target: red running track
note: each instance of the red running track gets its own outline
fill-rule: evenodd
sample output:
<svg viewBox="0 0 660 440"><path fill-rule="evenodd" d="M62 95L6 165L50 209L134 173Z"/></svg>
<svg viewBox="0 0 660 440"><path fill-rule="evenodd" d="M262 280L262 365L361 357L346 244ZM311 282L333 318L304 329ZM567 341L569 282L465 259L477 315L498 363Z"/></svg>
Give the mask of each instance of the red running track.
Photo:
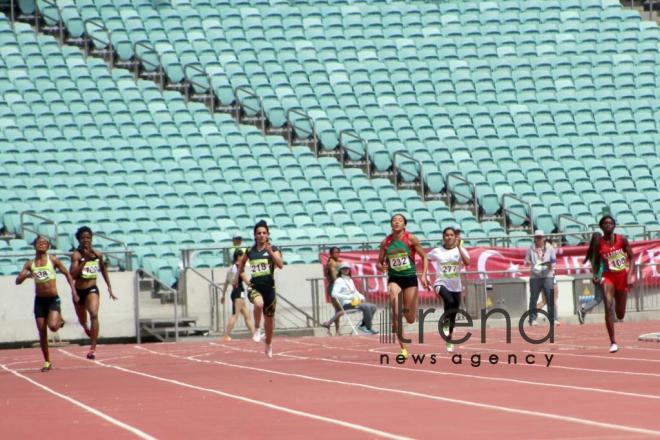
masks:
<svg viewBox="0 0 660 440"><path fill-rule="evenodd" d="M244 439L265 437L294 439L379 438L472 438L483 436L511 439L631 439L660 437L660 344L636 341L639 334L660 329L660 322L617 324L620 352L610 355L604 325L559 326L554 344L531 345L521 340L515 331L512 344L505 344L504 330L488 329L488 340L482 344L477 333L454 353L463 356L461 365L444 351L439 335L426 335L426 344L411 344L411 353L426 357L415 365L411 357L403 366L394 361L398 346L381 344L378 337L275 338L273 359L265 358L262 344L246 341L101 346L95 362L84 359L85 347L51 348L54 369L46 374L38 371L42 361L38 349L0 351L0 438L35 438L39 437L108 439L135 438L151 439L200 438ZM390 365L381 365L381 354L390 354ZM491 355L499 356L496 366L488 362ZM541 336L544 328L533 328Z"/></svg>

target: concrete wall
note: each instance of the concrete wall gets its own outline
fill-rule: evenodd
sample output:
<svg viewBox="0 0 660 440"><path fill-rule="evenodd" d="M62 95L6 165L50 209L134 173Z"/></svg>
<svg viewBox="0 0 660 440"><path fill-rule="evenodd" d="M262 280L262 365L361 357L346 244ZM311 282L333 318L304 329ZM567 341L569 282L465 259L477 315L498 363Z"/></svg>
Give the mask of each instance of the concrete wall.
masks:
<svg viewBox="0 0 660 440"><path fill-rule="evenodd" d="M0 310L0 344L27 342L38 340L33 314L34 284L31 280L26 280L21 286L15 286L13 277L0 277L0 291L2 295L2 304ZM135 338L134 272L118 272L110 274L115 293L120 299L115 302L110 301L103 280L99 281L101 292L100 318L101 322L100 338ZM292 265L276 272L276 285L279 295L286 298L312 315L312 301L311 286L307 279L323 277L321 264ZM210 325L212 308L210 299L208 283L190 271L186 274L188 316L198 317L198 325ZM60 332L62 339L75 340L86 338L77 320L66 281L59 273L56 280L62 301L62 313L68 324ZM560 276L557 280L559 291L559 316L573 316L573 276ZM646 308L660 309L660 291L656 288L646 292ZM219 268L212 270L199 270L206 276L223 285L227 269ZM228 297L225 306L219 306L218 311L221 327L231 313L231 305ZM331 315L331 306L324 304L321 294L321 302L327 313ZM282 310L288 307L280 300L278 307ZM235 329L241 330L243 325L239 323ZM322 312L321 320L328 318ZM528 299L529 292L528 287L525 293ZM629 307L633 300L629 300Z"/></svg>
<svg viewBox="0 0 660 440"><path fill-rule="evenodd" d="M0 343L15 343L39 340L33 312L34 298L34 282L29 279L18 286L14 283L15 277L0 277L0 291L2 295L2 303L0 310ZM117 272L110 275L114 293L119 299L113 302L109 298L105 284L102 279L98 280L101 292L100 321L100 338L112 338L135 337L134 272ZM59 331L61 338L65 340L83 339L87 338L78 322L73 305L69 288L65 278L58 273L57 278L57 285L61 300L62 312L64 318L67 322L64 328Z"/></svg>

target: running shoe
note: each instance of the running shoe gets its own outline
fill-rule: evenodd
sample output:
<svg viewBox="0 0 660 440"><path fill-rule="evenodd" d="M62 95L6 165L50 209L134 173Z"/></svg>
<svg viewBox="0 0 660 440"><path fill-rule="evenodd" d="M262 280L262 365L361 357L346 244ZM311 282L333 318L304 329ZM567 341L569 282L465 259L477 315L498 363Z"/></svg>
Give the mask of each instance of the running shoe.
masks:
<svg viewBox="0 0 660 440"><path fill-rule="evenodd" d="M610 353L614 353L618 351L618 347L616 343L612 343L609 350Z"/></svg>
<svg viewBox="0 0 660 440"><path fill-rule="evenodd" d="M446 348L447 352L453 352L454 350L454 344L450 342L448 342Z"/></svg>
<svg viewBox="0 0 660 440"><path fill-rule="evenodd" d="M449 329L450 331L449 325L444 325L443 328L443 332L445 336L449 336Z"/></svg>
<svg viewBox="0 0 660 440"><path fill-rule="evenodd" d="M92 350L91 350L87 353L86 358L90 360L95 360L95 352Z"/></svg>
<svg viewBox="0 0 660 440"><path fill-rule="evenodd" d="M373 335L379 334L379 331L377 331L373 329L367 329L369 333L371 333Z"/></svg>
<svg viewBox="0 0 660 440"><path fill-rule="evenodd" d="M363 325L361 326L359 326L358 329L359 330L364 333L370 334L371 332L370 330Z"/></svg>
<svg viewBox="0 0 660 440"><path fill-rule="evenodd" d="M585 320L585 316L586 314L583 307L580 307L578 310L577 314L578 318L580 324L584 324Z"/></svg>
<svg viewBox="0 0 660 440"><path fill-rule="evenodd" d="M272 344L266 344L265 347L265 351L266 357L270 359L271 358L273 357L272 346Z"/></svg>
<svg viewBox="0 0 660 440"><path fill-rule="evenodd" d="M256 329L253 335L252 340L257 343L261 341L262 334L261 333L261 329L259 328L257 329Z"/></svg>
<svg viewBox="0 0 660 440"><path fill-rule="evenodd" d="M404 357L404 359L407 359L409 355L408 350L405 348L401 348L399 355Z"/></svg>
<svg viewBox="0 0 660 440"><path fill-rule="evenodd" d="M232 340L232 338L230 336L226 335L223 337L223 341L226 342L228 342Z"/></svg>
<svg viewBox="0 0 660 440"><path fill-rule="evenodd" d="M328 329L326 330L330 330L330 325L331 325L329 321L325 322L321 324L322 327Z"/></svg>
<svg viewBox="0 0 660 440"><path fill-rule="evenodd" d="M44 362L44 364L42 368L41 367L41 372L46 372L51 370L52 368L52 364L49 362Z"/></svg>

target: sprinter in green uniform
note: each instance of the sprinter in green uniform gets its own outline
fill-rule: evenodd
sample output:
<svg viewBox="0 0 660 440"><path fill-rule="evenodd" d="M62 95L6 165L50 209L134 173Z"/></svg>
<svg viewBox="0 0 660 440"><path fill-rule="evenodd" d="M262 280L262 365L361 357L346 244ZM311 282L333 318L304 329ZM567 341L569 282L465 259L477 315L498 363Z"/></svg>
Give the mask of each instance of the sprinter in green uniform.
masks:
<svg viewBox="0 0 660 440"><path fill-rule="evenodd" d="M274 274L275 268L283 269L283 261L282 256L278 248L269 243L269 229L266 221L260 220L254 227L255 244L238 262L238 272L242 280L249 286L248 293L248 299L254 306L255 330L253 340L260 342L262 335L260 328L261 316L264 315L265 341L265 353L268 358L272 358L272 340L274 325L274 318L276 307L276 296ZM248 260L250 264L250 276L243 270ZM234 287L238 286L239 277L236 277L233 283Z"/></svg>
<svg viewBox="0 0 660 440"><path fill-rule="evenodd" d="M87 358L91 360L95 359L96 345L100 327L98 318L99 304L99 290L97 286L98 273L101 272L108 288L110 298L114 300L118 299L113 293L107 269L103 255L92 248L93 233L89 227L83 226L78 229L75 235L79 243L78 248L72 253L70 272L75 281L75 286L79 299L74 304L78 319L86 334L90 337L91 343ZM89 313L90 326L87 325L87 317Z"/></svg>
<svg viewBox="0 0 660 440"><path fill-rule="evenodd" d="M392 233L381 242L379 256L379 266L382 272L388 271L388 291L391 307L393 330L397 335L401 348L400 354L405 358L409 357L406 346L401 340L403 336L403 329L398 329L399 306L403 306L403 315L409 324L414 324L417 312L418 292L418 283L415 260L415 254L419 254L423 262L422 284L427 290L430 285L428 278L428 259L426 253L417 237L405 230L407 223L406 217L401 214L395 214L391 219ZM398 304L398 296L402 293L403 305Z"/></svg>
<svg viewBox="0 0 660 440"><path fill-rule="evenodd" d="M39 334L40 344L45 363L40 371L44 372L48 371L53 367L50 361L47 332L48 328L55 333L64 326L65 322L61 315L61 304L56 285L56 269L60 271L66 278L70 286L74 302L78 300L72 277L60 260L56 257L48 255L50 244L46 237L38 236L33 243L36 253L35 258L26 262L14 282L19 286L26 278L33 278L35 282L35 290L34 313Z"/></svg>

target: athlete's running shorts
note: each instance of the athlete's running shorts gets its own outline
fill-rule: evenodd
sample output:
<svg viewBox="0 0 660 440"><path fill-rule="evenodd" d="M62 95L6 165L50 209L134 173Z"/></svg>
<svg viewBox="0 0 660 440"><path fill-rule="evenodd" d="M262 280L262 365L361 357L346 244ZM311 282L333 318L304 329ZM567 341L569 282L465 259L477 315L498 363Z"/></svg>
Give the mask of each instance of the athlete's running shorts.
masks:
<svg viewBox="0 0 660 440"><path fill-rule="evenodd" d="M602 275L602 285L609 284L613 285L616 292L627 292L628 288L627 284L627 280L628 272L624 270L620 272L604 272Z"/></svg>
<svg viewBox="0 0 660 440"><path fill-rule="evenodd" d="M232 304L232 314L233 316L236 312L235 307L235 302L233 302L237 299L242 299L243 295L243 288L242 283L237 287L232 289L231 296L230 296Z"/></svg>
<svg viewBox="0 0 660 440"><path fill-rule="evenodd" d="M418 281L417 276L388 276L388 284L392 283L396 284L403 290L404 290L410 287L418 287Z"/></svg>
<svg viewBox="0 0 660 440"><path fill-rule="evenodd" d="M89 294L94 294L99 295L99 291L97 286L91 286L91 287L83 289L76 289L76 292L79 298L78 305L83 306L85 306L86 302L86 300Z"/></svg>
<svg viewBox="0 0 660 440"><path fill-rule="evenodd" d="M261 296L263 300L263 312L265 316L272 317L274 316L276 308L276 294L274 286L264 285L252 285L248 290L248 297L251 303L254 303L255 299L259 296Z"/></svg>
<svg viewBox="0 0 660 440"><path fill-rule="evenodd" d="M47 318L51 310L61 313L61 309L60 300L59 296L47 297L43 297L35 296L34 307L34 314L36 318Z"/></svg>

